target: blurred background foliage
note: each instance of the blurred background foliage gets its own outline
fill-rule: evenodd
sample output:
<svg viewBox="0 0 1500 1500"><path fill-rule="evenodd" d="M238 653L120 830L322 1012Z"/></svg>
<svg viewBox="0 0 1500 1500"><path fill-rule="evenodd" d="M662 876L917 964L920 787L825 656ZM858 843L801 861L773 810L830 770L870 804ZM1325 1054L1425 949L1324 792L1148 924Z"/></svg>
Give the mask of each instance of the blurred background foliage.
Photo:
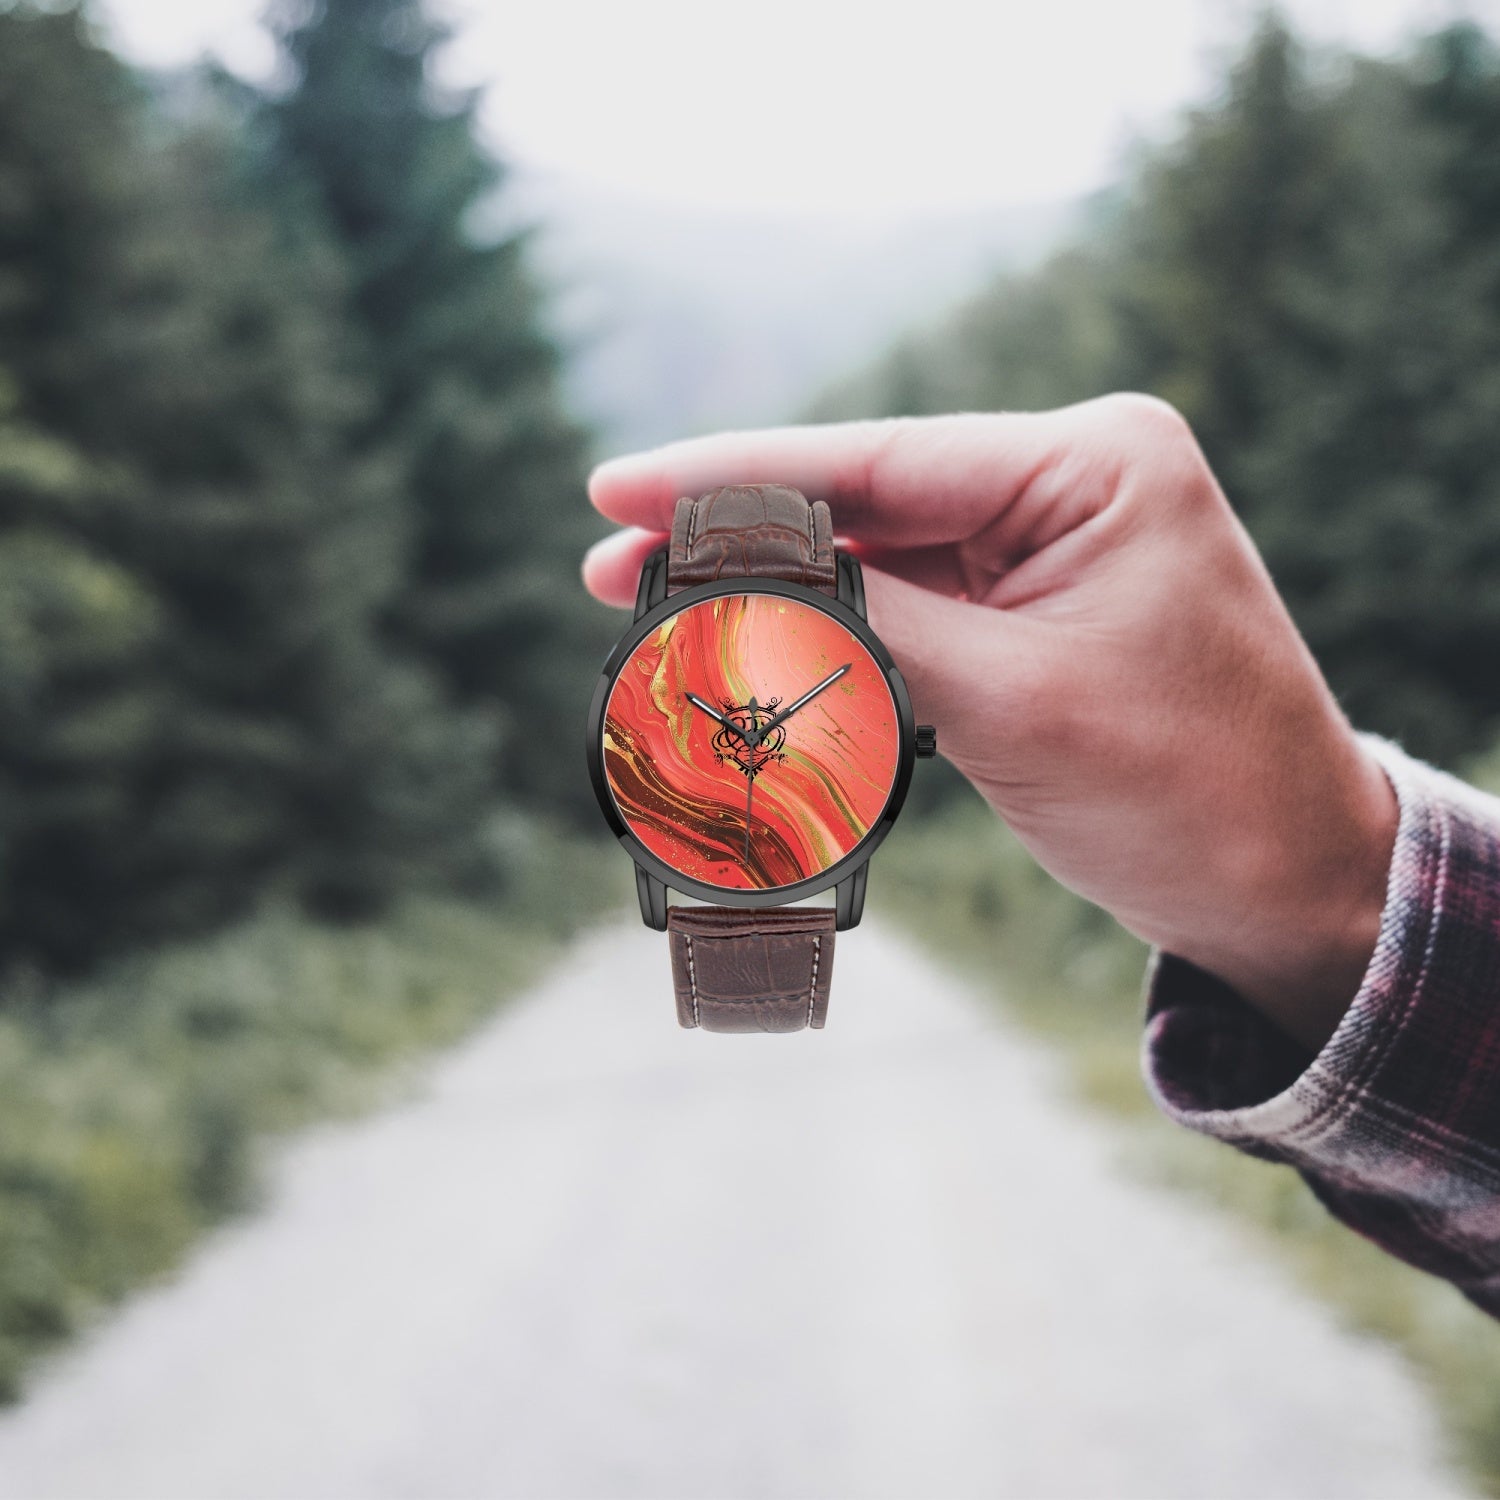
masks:
<svg viewBox="0 0 1500 1500"><path fill-rule="evenodd" d="M471 240L465 220L498 179L471 136L472 100L431 98L423 59L440 37L413 2L345 0L287 20L281 38L296 82L266 97L222 77L193 77L154 92L97 44L75 9L0 8L0 743L0 961L76 971L137 943L207 931L274 892L330 918L371 917L416 884L481 893L506 878L479 838L485 807L519 802L566 821L590 811L573 759L577 711L608 638L608 617L571 584L593 525L580 502L586 437L567 415L520 235L489 245Z"/></svg>
<svg viewBox="0 0 1500 1500"><path fill-rule="evenodd" d="M507 178L477 142L474 97L437 92L428 64L442 34L417 0L326 0L277 10L283 73L264 89L211 70L146 77L114 58L74 6L0 0L0 1393L14 1393L27 1362L109 1298L173 1263L200 1228L252 1198L258 1137L369 1097L374 1067L462 1032L584 919L618 898L620 860L602 860L577 738L593 678L618 626L576 583L579 554L600 529L581 496L591 437L571 415L528 232L487 233ZM1394 61L1309 50L1270 16L1236 58L1219 95L1084 209L1080 225L1031 271L1010 274L812 401L815 418L1051 406L1122 387L1156 390L1185 411L1354 721L1460 770L1496 745L1500 707L1500 51L1480 27L1454 24ZM1140 1131L1142 1160L1249 1217L1355 1320L1403 1342L1427 1370L1478 1472L1500 1494L1500 1338L1447 1289L1374 1254L1316 1210L1296 1178L1150 1123L1137 1073L1140 946L1041 874L954 773L924 777L880 864L871 900L973 965L976 978L1067 1052L1082 1095Z"/></svg>

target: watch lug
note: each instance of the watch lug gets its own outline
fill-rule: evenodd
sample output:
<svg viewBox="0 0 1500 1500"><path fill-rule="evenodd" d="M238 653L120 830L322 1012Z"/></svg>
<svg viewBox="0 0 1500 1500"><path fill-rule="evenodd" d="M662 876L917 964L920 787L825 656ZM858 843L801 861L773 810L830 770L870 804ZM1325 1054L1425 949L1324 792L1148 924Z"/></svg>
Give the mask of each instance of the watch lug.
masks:
<svg viewBox="0 0 1500 1500"><path fill-rule="evenodd" d="M664 883L637 865L636 870L636 881L642 919L646 926L659 931L667 930L667 888Z"/></svg>
<svg viewBox="0 0 1500 1500"><path fill-rule="evenodd" d="M866 606L861 564L857 558L846 552L840 551L836 556L837 599L856 613L862 619L867 618Z"/></svg>
<svg viewBox="0 0 1500 1500"><path fill-rule="evenodd" d="M642 567L634 614L634 619L638 620L650 609L663 601L666 596L668 548L662 547L648 556Z"/></svg>
<svg viewBox="0 0 1500 1500"><path fill-rule="evenodd" d="M857 926L861 920L865 898L868 868L868 860L836 885L836 931L842 931Z"/></svg>

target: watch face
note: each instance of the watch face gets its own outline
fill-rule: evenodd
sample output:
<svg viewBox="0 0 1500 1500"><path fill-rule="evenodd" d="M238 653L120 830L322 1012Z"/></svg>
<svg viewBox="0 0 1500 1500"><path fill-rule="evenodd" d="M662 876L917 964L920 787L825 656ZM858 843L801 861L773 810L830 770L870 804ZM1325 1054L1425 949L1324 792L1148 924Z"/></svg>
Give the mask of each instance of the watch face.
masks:
<svg viewBox="0 0 1500 1500"><path fill-rule="evenodd" d="M884 670L863 642L842 622L815 606L775 593L735 593L699 600L668 616L625 658L608 692L603 719L602 767L611 796L626 825L649 851L682 877L725 890L773 890L818 876L847 856L879 821L892 792L900 759L900 719Z"/></svg>

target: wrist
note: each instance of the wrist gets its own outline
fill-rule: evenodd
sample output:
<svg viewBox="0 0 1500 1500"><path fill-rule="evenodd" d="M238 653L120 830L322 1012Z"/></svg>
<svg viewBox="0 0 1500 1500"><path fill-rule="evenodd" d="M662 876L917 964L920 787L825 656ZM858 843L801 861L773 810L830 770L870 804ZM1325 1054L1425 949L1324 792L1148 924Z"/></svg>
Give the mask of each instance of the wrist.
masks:
<svg viewBox="0 0 1500 1500"><path fill-rule="evenodd" d="M1311 1050L1319 1050L1331 1036L1360 989L1378 940L1399 816L1396 794L1375 756L1350 733L1342 750L1338 774L1323 781L1320 793L1286 829L1255 829L1242 852L1243 880L1236 898L1240 919L1228 921L1212 940L1197 935L1166 946L1231 986L1246 1001Z"/></svg>

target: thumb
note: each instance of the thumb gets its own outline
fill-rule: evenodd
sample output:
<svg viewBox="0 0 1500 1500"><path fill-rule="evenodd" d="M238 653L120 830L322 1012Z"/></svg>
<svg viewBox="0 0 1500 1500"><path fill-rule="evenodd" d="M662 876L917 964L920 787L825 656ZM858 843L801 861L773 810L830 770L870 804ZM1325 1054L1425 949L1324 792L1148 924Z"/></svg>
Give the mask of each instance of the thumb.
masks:
<svg viewBox="0 0 1500 1500"><path fill-rule="evenodd" d="M937 726L939 750L961 770L976 772L993 764L1000 738L1018 726L1025 715L1048 642L1046 628L1035 621L994 608L941 595L867 565L864 577L869 622L894 658L909 688L916 720Z"/></svg>

